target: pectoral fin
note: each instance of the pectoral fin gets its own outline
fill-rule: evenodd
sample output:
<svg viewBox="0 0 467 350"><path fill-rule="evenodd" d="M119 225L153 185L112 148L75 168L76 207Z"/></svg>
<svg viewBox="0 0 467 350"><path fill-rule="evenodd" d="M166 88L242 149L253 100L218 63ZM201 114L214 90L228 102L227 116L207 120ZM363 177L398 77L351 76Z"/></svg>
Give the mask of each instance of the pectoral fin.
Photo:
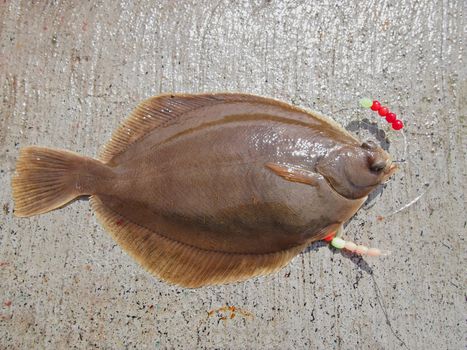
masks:
<svg viewBox="0 0 467 350"><path fill-rule="evenodd" d="M265 164L265 167L269 169L278 175L289 181L302 183L313 186L319 186L318 178L319 180L319 175L311 171L303 169L299 167L291 165L285 164L280 164L269 162Z"/></svg>

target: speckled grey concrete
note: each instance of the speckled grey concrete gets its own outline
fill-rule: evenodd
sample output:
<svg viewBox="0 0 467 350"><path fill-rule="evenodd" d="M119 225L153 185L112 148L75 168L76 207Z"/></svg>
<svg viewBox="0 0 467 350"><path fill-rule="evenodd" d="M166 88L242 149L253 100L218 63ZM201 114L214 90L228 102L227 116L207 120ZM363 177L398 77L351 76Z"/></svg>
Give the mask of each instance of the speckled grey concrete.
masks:
<svg viewBox="0 0 467 350"><path fill-rule="evenodd" d="M0 5L0 65L1 99L0 132L0 197L1 201L0 244L0 348L19 349L227 348L241 349L465 349L465 320L466 132L465 1L358 1L296 1L206 2L102 1L2 1ZM346 237L393 251L389 257L378 259L353 258L317 243L277 274L231 285L190 290L167 285L148 274L120 249L96 221L87 201L78 201L61 210L29 219L13 218L10 182L19 148L31 144L68 149L95 156L112 131L140 99L163 92L201 92L205 91L241 91L274 97L327 114L363 137L380 129L390 142L385 144L396 159L406 159L396 177L356 215L346 228ZM405 134L394 132L372 112L356 107L360 96L375 97L388 104L407 123ZM399 213L387 216L422 194L418 202ZM226 309L210 312L226 306L236 306L235 317Z"/></svg>

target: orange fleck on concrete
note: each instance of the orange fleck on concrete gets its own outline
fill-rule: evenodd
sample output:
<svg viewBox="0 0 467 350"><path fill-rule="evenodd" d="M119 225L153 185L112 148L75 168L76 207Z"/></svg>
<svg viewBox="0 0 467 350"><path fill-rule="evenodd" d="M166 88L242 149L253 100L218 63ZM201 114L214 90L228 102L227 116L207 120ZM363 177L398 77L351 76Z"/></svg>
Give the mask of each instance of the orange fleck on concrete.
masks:
<svg viewBox="0 0 467 350"><path fill-rule="evenodd" d="M235 306L230 306L226 305L221 307L217 309L213 309L207 312L209 318L217 314L220 320L226 320L235 318L238 314L245 318L252 318L253 314L250 312L246 310L244 310Z"/></svg>

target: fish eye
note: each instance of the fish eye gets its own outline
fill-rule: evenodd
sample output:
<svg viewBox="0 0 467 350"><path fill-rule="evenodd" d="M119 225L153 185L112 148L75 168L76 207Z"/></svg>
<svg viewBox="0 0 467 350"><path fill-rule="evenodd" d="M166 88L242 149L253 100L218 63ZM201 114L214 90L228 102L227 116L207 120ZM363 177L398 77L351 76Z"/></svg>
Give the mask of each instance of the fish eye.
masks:
<svg viewBox="0 0 467 350"><path fill-rule="evenodd" d="M379 173L386 167L386 161L382 160L378 160L380 161L373 162L370 166L370 169L372 172Z"/></svg>
<svg viewBox="0 0 467 350"><path fill-rule="evenodd" d="M370 150L375 149L377 146L375 142L370 140L367 141L362 143L361 147L365 149Z"/></svg>

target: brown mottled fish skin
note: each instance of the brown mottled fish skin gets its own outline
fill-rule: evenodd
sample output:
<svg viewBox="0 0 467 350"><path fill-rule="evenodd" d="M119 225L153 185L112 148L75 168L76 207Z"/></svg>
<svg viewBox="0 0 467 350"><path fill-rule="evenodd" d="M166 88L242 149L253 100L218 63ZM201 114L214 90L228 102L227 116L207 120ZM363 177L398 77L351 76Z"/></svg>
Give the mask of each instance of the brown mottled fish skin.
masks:
<svg viewBox="0 0 467 350"><path fill-rule="evenodd" d="M331 120L275 100L245 94L206 94L202 95L165 95L144 101L114 135L102 157L102 162L70 153L32 147L25 150L19 160L13 186L17 216L28 216L48 211L64 204L79 195L92 195L97 214L117 241L146 268L167 281L191 287L235 281L277 270L307 245L339 227L357 211L371 191L396 170L387 153L372 142L362 143ZM38 196L38 208L28 194L32 187L25 185L38 175L28 175L26 160L39 175L43 172L41 156L55 163L56 172L48 175L47 183L61 188L47 206L47 195ZM70 159L62 161L62 153ZM245 266L257 263L257 268Z"/></svg>

